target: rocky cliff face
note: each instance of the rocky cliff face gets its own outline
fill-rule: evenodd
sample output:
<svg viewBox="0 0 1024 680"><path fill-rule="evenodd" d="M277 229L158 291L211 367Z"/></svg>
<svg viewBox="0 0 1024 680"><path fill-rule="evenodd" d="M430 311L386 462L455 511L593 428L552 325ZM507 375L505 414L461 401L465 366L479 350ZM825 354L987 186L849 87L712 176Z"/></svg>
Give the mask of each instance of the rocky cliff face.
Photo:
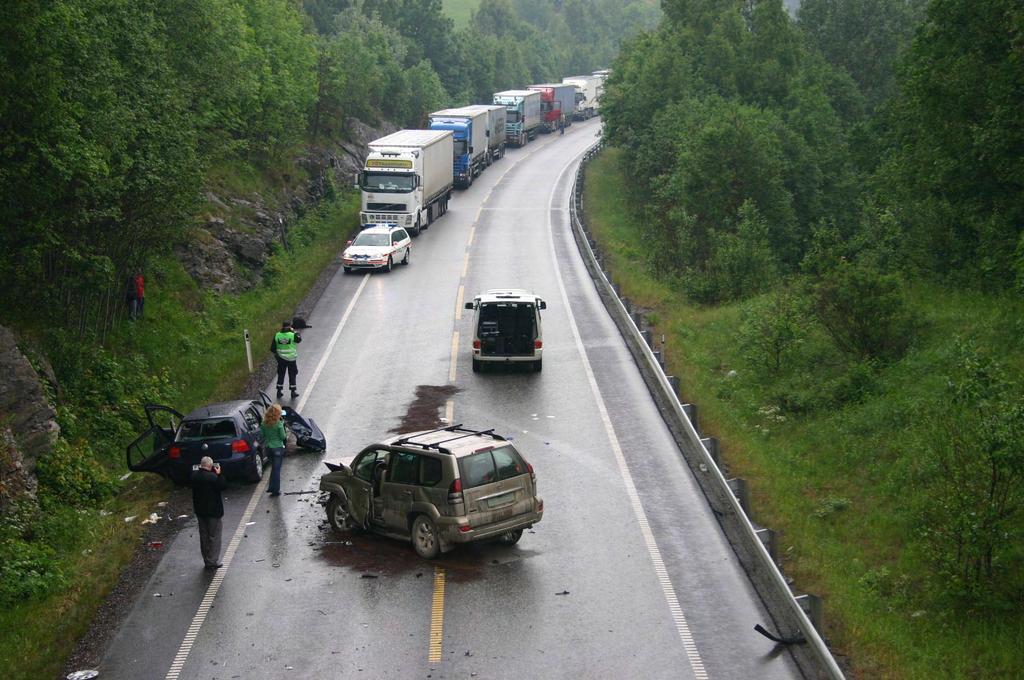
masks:
<svg viewBox="0 0 1024 680"><path fill-rule="evenodd" d="M207 192L208 214L187 243L175 248L179 260L201 288L219 293L239 293L250 289L258 283L274 243L287 243L289 225L324 198L329 183L340 189L350 187L366 155L368 142L398 129L389 123L375 129L353 118L349 123L351 141L340 142L336 146L311 148L294 162L309 180L288 187L275 196L248 195L244 196L228 196Z"/></svg>
<svg viewBox="0 0 1024 680"><path fill-rule="evenodd" d="M56 389L56 381L48 367L43 367L42 377L18 348L16 337L10 329L0 326L0 435L0 513L11 503L26 494L34 495L36 489L35 472L36 461L52 449L60 433L54 408L48 401L43 385L46 380Z"/></svg>

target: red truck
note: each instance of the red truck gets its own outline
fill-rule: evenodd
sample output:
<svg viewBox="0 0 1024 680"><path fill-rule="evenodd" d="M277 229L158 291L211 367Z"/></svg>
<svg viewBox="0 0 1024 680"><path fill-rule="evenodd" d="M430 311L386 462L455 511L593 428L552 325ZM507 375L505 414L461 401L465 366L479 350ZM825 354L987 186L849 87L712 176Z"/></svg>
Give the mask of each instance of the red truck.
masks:
<svg viewBox="0 0 1024 680"><path fill-rule="evenodd" d="M561 127L567 127L571 125L573 114L575 110L575 88L574 84L557 83L553 84L545 84L531 85L526 89L541 92L541 129L546 132L555 132Z"/></svg>

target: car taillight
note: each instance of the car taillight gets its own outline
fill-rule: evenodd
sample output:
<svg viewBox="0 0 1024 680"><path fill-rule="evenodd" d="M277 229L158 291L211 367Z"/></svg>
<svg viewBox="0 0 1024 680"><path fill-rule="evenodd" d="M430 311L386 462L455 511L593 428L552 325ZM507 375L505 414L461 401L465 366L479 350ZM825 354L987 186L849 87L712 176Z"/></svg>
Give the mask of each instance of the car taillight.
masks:
<svg viewBox="0 0 1024 680"><path fill-rule="evenodd" d="M536 482L536 478L532 464L528 463L527 464L527 469L531 477L531 479L534 483Z"/></svg>
<svg viewBox="0 0 1024 680"><path fill-rule="evenodd" d="M244 453L250 451L250 447L246 440L242 439L238 439L231 442L231 448L232 452L239 453Z"/></svg>
<svg viewBox="0 0 1024 680"><path fill-rule="evenodd" d="M542 341L538 339L534 341L534 345L535 349L541 349L542 347Z"/></svg>
<svg viewBox="0 0 1024 680"><path fill-rule="evenodd" d="M177 446L172 446L169 450L169 458L174 459L179 459L181 456L181 448Z"/></svg>
<svg viewBox="0 0 1024 680"><path fill-rule="evenodd" d="M466 533L470 531L472 531L472 527L469 525L463 525L459 527L459 531L462 533Z"/></svg>
<svg viewBox="0 0 1024 680"><path fill-rule="evenodd" d="M463 503L461 479L455 479L451 484L449 489L448 500L449 504Z"/></svg>
<svg viewBox="0 0 1024 680"><path fill-rule="evenodd" d="M478 339L474 339L472 345L473 349L480 349L481 345L481 341Z"/></svg>

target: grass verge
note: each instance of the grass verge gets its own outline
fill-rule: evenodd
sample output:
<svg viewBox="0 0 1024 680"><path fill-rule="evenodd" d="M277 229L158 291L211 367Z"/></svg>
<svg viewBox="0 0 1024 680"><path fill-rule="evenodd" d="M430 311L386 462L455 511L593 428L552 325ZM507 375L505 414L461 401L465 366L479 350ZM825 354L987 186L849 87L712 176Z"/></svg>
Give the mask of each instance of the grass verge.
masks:
<svg viewBox="0 0 1024 680"><path fill-rule="evenodd" d="M927 594L928 571L923 556L906 548L913 523L910 516L919 499L905 472L912 444L927 435L918 414L941 387L955 336L966 336L994 352L1013 375L1024 375L1024 345L1020 333L1024 309L1019 301L914 282L909 291L911 305L923 323L919 339L904 359L874 371L863 388L865 396L833 407L817 406L795 416L779 408L776 390L750 370L737 340L742 323L742 303L703 308L688 303L676 288L650 273L640 228L629 208L619 167L620 152L609 148L588 166L584 207L589 225L626 297L651 311L659 335L665 333L669 372L680 377L685 398L700 405L701 430L720 438L730 473L749 480L757 521L780 532L779 543L784 568L800 590L824 596L827 634L834 648L849 657L856 677L912 679L1024 677L1024 613L1019 600L994 607L951 607ZM831 375L824 364L808 380L824 393Z"/></svg>

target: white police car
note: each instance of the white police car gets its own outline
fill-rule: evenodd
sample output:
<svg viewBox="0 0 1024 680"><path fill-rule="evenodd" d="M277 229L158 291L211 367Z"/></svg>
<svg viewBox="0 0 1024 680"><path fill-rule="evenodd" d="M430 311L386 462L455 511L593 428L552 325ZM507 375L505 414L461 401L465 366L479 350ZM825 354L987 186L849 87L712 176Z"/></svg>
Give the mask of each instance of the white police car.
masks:
<svg viewBox="0 0 1024 680"><path fill-rule="evenodd" d="M411 254L411 239L405 228L389 225L371 225L361 231L354 240L350 241L342 254L342 262L345 273L360 269L382 269L389 272L395 264L409 265Z"/></svg>

